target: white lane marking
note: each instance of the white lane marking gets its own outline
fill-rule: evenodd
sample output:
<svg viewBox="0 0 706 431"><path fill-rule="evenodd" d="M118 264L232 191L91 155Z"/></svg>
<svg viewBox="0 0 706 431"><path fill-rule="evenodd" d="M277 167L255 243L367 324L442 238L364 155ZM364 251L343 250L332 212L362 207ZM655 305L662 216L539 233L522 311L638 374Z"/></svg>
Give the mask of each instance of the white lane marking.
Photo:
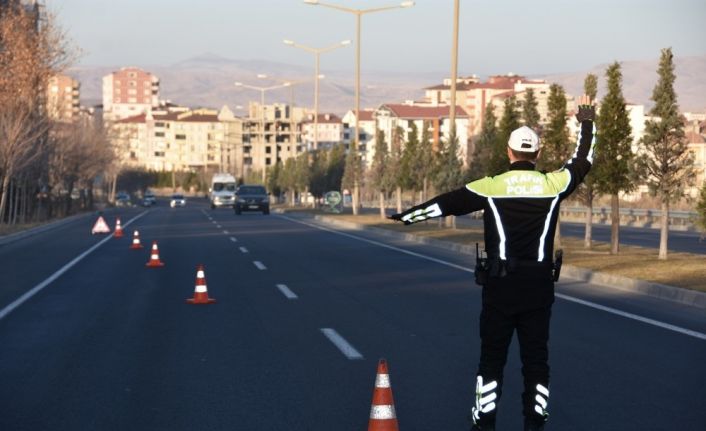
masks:
<svg viewBox="0 0 706 431"><path fill-rule="evenodd" d="M223 230L223 233L227 235L229 234L229 231L227 230Z"/></svg>
<svg viewBox="0 0 706 431"><path fill-rule="evenodd" d="M277 284L276 287L289 299L297 299L298 297L295 293L290 290L286 285L282 284Z"/></svg>
<svg viewBox="0 0 706 431"><path fill-rule="evenodd" d="M215 226L219 229L220 229L223 227L219 224L218 224Z"/></svg>
<svg viewBox="0 0 706 431"><path fill-rule="evenodd" d="M637 315L595 303L559 293L554 294L559 298L577 303L599 310L631 319L696 338L706 340L706 334ZM448 266L467 272L475 272L471 269L438 259L385 244L380 242L337 231L313 224L301 221L285 216L279 215L278 217L286 219L296 223L303 224L314 228L379 246L424 259Z"/></svg>
<svg viewBox="0 0 706 431"><path fill-rule="evenodd" d="M362 354L357 351L354 347L332 328L320 328L321 332L350 360L354 360L363 359Z"/></svg>
<svg viewBox="0 0 706 431"><path fill-rule="evenodd" d="M616 309L580 299L559 293L555 293L555 296L565 300L603 311L620 316L631 319L662 328L700 339L706 340L706 334L683 328L673 325Z"/></svg>
<svg viewBox="0 0 706 431"><path fill-rule="evenodd" d="M262 262L258 261L254 261L253 264L260 270L265 270L267 269L265 265Z"/></svg>
<svg viewBox="0 0 706 431"><path fill-rule="evenodd" d="M114 237L110 233L108 236L72 260L46 279L25 293L17 299L0 310L0 321L10 313L54 281L91 253L108 241ZM144 211L122 225L123 228L125 228L138 219L145 215L149 211Z"/></svg>
<svg viewBox="0 0 706 431"><path fill-rule="evenodd" d="M243 253L247 253L249 252L247 248L243 247L239 247L239 250Z"/></svg>
<svg viewBox="0 0 706 431"><path fill-rule="evenodd" d="M237 243L237 239L234 237L230 237L230 240L235 243L236 241Z"/></svg>

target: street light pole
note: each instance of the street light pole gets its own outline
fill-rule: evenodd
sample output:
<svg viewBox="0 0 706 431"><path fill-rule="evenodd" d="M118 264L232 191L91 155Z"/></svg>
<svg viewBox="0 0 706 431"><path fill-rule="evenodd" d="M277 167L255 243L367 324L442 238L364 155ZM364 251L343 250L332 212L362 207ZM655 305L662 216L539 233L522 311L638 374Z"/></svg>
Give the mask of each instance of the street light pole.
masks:
<svg viewBox="0 0 706 431"><path fill-rule="evenodd" d="M451 135L455 135L456 101L457 79L458 46L459 22L459 18L460 0L454 0L454 11L453 34L452 46L451 69L451 86L450 90L451 94L450 101L450 127L449 132L450 134L449 139Z"/></svg>
<svg viewBox="0 0 706 431"><path fill-rule="evenodd" d="M318 150L318 126L319 104L319 90L320 68L320 54L332 51L336 49L350 44L350 40L345 40L331 46L323 48L316 48L296 43L290 40L284 40L283 42L287 45L305 50L314 54L315 56L315 71L314 80L315 84L314 101L314 150Z"/></svg>
<svg viewBox="0 0 706 431"><path fill-rule="evenodd" d="M362 15L389 10L401 8L406 8L414 6L415 1L402 1L399 5L365 9L354 9L332 4L323 3L317 0L304 0L304 3L311 5L318 5L356 15L356 52L355 83L355 123L354 132L355 134L352 147L349 151L353 151L357 161L358 154L359 140L360 97L360 67L361 33L361 19ZM353 215L358 215L359 209L359 181L357 171L353 174L354 182L354 187L352 199L353 211Z"/></svg>

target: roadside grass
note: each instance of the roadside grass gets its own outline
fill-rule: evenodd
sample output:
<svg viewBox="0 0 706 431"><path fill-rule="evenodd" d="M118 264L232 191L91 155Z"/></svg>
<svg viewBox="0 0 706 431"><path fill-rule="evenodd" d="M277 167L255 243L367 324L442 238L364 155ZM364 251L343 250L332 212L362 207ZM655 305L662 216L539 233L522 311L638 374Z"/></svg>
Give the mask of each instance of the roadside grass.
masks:
<svg viewBox="0 0 706 431"><path fill-rule="evenodd" d="M670 251L667 261L658 260L656 249L624 245L620 245L620 253L616 256L609 254L610 243L594 241L593 246L590 250L584 248L583 238L561 237L565 264L605 273L706 292L706 255ZM462 228L454 229L446 227L437 220L433 220L407 226L400 223L381 219L378 214L367 214L355 216L348 214L334 214L311 210L299 210L373 227L429 237L441 240L471 245L477 242L483 244L483 230L479 228Z"/></svg>

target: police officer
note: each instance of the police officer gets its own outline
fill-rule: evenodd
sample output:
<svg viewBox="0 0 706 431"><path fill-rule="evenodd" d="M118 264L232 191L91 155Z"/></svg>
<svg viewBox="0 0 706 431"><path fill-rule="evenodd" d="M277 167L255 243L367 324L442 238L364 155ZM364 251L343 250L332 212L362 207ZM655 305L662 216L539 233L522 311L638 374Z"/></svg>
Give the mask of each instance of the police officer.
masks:
<svg viewBox="0 0 706 431"><path fill-rule="evenodd" d="M476 180L457 190L443 194L390 218L410 224L445 215L462 215L484 209L484 237L487 256L476 269L476 281L483 285L480 321L481 352L476 381L475 403L472 409L473 430L494 430L498 403L501 393L504 367L513 333L517 331L524 380L523 407L525 431L542 430L548 418L549 381L548 346L551 306L554 300L554 283L559 271L552 259L554 246L553 241L560 203L572 193L590 170L593 159L595 110L588 96L581 96L577 117L581 125L576 150L571 159L558 171L547 173L535 170L540 151L540 140L533 130L524 126L513 131L509 139L507 151L511 164L508 171L496 176Z"/></svg>

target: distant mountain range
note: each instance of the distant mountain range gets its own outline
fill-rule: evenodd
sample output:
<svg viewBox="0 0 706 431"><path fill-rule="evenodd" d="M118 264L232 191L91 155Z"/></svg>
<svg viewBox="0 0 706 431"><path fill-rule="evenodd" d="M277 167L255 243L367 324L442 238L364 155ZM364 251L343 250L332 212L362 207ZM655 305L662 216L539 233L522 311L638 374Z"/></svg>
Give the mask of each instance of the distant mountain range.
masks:
<svg viewBox="0 0 706 431"><path fill-rule="evenodd" d="M219 108L223 105L247 107L248 101L260 101L260 92L234 86L237 81L256 86L276 85L277 80L304 81L293 88L294 105L313 107L313 68L261 60L234 60L211 54L204 54L167 66L140 65L160 78L160 97L185 106ZM425 87L438 84L446 77L448 73L382 72L363 72L362 77L361 108L375 107L383 103L419 99L423 97ZM675 58L677 78L676 85L681 111L706 111L706 56ZM341 115L354 106L354 86L352 70L326 70L324 79L320 81L320 112L331 112ZM656 81L657 60L623 62L623 88L626 99L632 103L652 105L649 99ZM84 105L101 104L102 76L116 70L120 66L82 66L70 70L69 74L81 81L81 98ZM583 79L588 72L599 76L599 99L604 95L604 74L607 64L603 64L586 71L530 77L562 84L568 93L577 95L582 91ZM293 94L288 88L266 93L266 103L281 102L289 103ZM268 73L269 79L257 79L258 73ZM460 76L472 73L461 70Z"/></svg>

